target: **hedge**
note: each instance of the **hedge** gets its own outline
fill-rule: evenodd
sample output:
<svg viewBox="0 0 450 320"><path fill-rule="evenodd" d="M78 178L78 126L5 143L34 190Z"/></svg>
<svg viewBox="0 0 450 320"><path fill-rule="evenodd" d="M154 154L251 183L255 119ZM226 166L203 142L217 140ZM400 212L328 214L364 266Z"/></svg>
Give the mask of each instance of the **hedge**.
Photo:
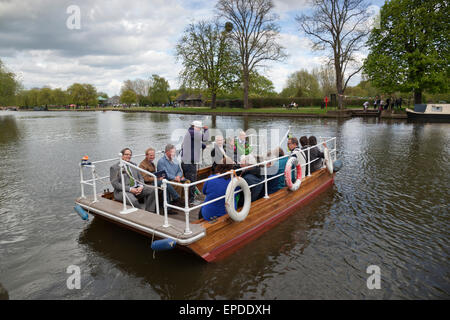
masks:
<svg viewBox="0 0 450 320"><path fill-rule="evenodd" d="M299 107L307 107L320 106L323 102L323 98L290 98L270 97L265 98L249 98L249 103L251 108L259 108L280 107L289 105L293 101L298 104ZM216 101L216 107L221 108L243 108L243 99L222 99ZM364 103L365 99L344 99L344 106L360 106ZM204 104L206 106L211 106L211 100L206 100ZM328 106L332 107L330 100Z"/></svg>

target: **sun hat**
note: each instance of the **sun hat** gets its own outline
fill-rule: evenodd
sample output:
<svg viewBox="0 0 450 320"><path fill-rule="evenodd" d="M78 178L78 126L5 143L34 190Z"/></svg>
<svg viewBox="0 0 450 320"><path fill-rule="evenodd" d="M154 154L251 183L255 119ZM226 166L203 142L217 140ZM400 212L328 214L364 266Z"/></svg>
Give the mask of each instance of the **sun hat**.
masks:
<svg viewBox="0 0 450 320"><path fill-rule="evenodd" d="M202 126L202 122L200 121L194 121L191 123L194 127L198 127L201 128Z"/></svg>

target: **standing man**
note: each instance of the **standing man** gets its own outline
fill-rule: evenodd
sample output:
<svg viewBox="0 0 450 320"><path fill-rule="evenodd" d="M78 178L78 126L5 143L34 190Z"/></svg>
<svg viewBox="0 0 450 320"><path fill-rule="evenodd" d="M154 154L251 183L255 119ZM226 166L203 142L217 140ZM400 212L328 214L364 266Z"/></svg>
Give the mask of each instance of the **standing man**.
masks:
<svg viewBox="0 0 450 320"><path fill-rule="evenodd" d="M202 126L201 121L193 121L190 128L189 128L184 137L182 144L182 150L181 157L182 161L181 165L185 178L193 182L197 181L197 165L201 162L202 156L202 150L207 146L202 143L209 140L208 126ZM189 194L189 201L191 204L194 200L195 194L195 187L190 187Z"/></svg>
<svg viewBox="0 0 450 320"><path fill-rule="evenodd" d="M114 189L114 198L119 201L123 201L123 192L125 192L127 204L131 204L136 208L143 209L152 212L156 212L155 194L151 187L146 186L142 183L143 179L140 173L136 168L125 165L122 169L120 166L120 162L119 162L110 167L110 181ZM131 161L132 151L128 148L124 148L121 152L123 160L132 164L137 165ZM125 190L123 191L122 179L122 175L124 179ZM142 199L144 200L144 204L142 204L138 201Z"/></svg>

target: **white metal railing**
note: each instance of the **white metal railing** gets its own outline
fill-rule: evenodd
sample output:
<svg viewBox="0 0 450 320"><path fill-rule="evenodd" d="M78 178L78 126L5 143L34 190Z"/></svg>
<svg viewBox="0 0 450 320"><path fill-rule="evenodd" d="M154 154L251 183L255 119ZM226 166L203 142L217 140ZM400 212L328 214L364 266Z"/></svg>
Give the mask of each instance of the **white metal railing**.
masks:
<svg viewBox="0 0 450 320"><path fill-rule="evenodd" d="M167 208L171 208L185 212L186 220L186 226L184 234L191 234L192 232L189 227L189 213L208 204L218 201L225 198L225 196L218 197L207 202L191 207L189 207L188 196L188 192L189 188L208 181L229 175L231 179L235 173L247 170L251 168L264 166L264 179L256 184L249 186L250 189L261 184L265 184L265 198L269 198L268 191L268 181L278 178L284 175L284 172L274 176L268 177L267 172L267 164L281 159L290 157L291 153L283 156L267 160L251 165L231 171L218 175L193 182L187 183L180 183L164 179L162 184L164 197L164 214L165 218L163 227L168 227L170 226L167 213ZM166 188L167 184L181 187L184 189L185 199L185 207L180 207L167 203L167 192ZM316 148L320 146L318 143L317 145L309 147L300 151L308 152L308 161L301 167L308 167L308 177L310 174L310 168L312 163L316 161L320 161L320 157L311 161L310 152L311 148ZM334 142L334 148L330 150L330 155L333 154L336 160L336 137L333 137L321 142L326 144L329 143ZM235 195L241 191L235 191ZM291 170L294 171L295 167Z"/></svg>
<svg viewBox="0 0 450 320"><path fill-rule="evenodd" d="M105 160L95 161L88 165L80 164L80 175L81 197L85 199L85 193L84 186L88 185L93 187L94 202L97 202L96 181L109 178L109 176L100 177L96 177L95 166L97 164L115 161L119 161L123 191L125 190L122 168L126 166L132 167L141 172L148 174L154 178L154 186L149 186L142 182L143 187L152 187L155 191L156 213L160 215L159 206L158 190L162 189L163 197L164 222L163 227L169 227L168 214L167 209L171 208L185 212L186 226L184 232L185 235L191 234L189 223L189 216L190 212L207 205L225 198L225 195L189 208L189 188L208 181L229 175L231 179L235 173L241 172L256 167L264 167L264 179L256 184L249 186L250 189L264 183L264 197L269 199L268 190L268 182L279 177L284 176L284 172L277 174L268 176L267 171L268 164L284 158L289 158L292 154L288 154L283 156L270 159L251 165L208 178L188 183L180 183L163 179L160 187L157 186L157 178L154 174L143 169L131 163L125 161L120 158L114 158ZM324 142L327 146L332 143L334 148L330 149L330 157L332 154L335 161L337 157L337 144L336 137L319 137L320 143L315 146L310 146L300 151L308 154L308 161L301 165L303 171L306 166L309 172L304 176L310 176L310 172L311 164L316 161L320 161L320 157L311 161L310 149L320 147ZM181 208L167 202L167 185L169 184L183 188L185 201L185 206ZM83 168L91 168L92 179L84 180L83 172ZM133 208L127 210L126 203L126 196L124 191L123 194L123 209L122 213L129 213ZM290 126L288 131L279 144L280 146L288 136L290 130ZM133 157L145 156L145 154L141 154ZM235 194L242 192L238 190L233 193ZM295 166L292 170L294 172Z"/></svg>

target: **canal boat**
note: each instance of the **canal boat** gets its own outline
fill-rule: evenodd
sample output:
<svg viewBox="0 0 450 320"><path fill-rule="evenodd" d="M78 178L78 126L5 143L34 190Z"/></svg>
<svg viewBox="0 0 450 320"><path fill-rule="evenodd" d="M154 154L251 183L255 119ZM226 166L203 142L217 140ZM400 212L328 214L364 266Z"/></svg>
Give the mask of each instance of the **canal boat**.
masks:
<svg viewBox="0 0 450 320"><path fill-rule="evenodd" d="M406 109L408 120L428 121L433 122L450 122L450 104L414 104L414 110L407 108Z"/></svg>
<svg viewBox="0 0 450 320"><path fill-rule="evenodd" d="M156 212L152 213L128 205L125 198L121 201L115 201L112 192L105 190L102 194L96 191L98 181L109 177L97 177L96 166L110 162L119 162L122 167L129 166L148 174L153 174L119 158L90 162L85 157L80 165L81 196L77 198L75 210L86 221L89 214L100 217L144 235L152 239L152 249L157 250L179 248L190 251L208 262L220 260L256 238L295 212L301 214L300 208L318 196L333 185L336 172L342 164L336 158L336 138L322 138L324 145L333 145L333 148L324 147L325 160L322 168L312 173L309 172L311 163L304 160L310 148L280 157L266 160L246 168L257 166L264 170L263 181L257 184L248 186L244 179L238 177L242 168L211 177L211 167L198 169L198 181L185 184L164 180L160 187L154 184ZM226 175L231 175L226 195L207 202L188 206L188 189L195 186L201 193L204 182ZM225 198L227 213L211 221L199 219L199 211L202 206ZM184 191L184 207L178 207L167 202L167 184L181 187ZM284 157L289 158L284 173L271 176L267 174L267 167ZM268 181L285 176L287 187L268 195ZM250 189L259 184L264 184L264 197L250 203ZM236 208L235 195L242 191L244 195L244 204L240 211ZM90 185L94 191L91 195L85 195L85 185ZM84 180L85 169L93 174L91 179ZM291 182L291 172L297 172L295 184ZM178 213L168 216L169 209Z"/></svg>

